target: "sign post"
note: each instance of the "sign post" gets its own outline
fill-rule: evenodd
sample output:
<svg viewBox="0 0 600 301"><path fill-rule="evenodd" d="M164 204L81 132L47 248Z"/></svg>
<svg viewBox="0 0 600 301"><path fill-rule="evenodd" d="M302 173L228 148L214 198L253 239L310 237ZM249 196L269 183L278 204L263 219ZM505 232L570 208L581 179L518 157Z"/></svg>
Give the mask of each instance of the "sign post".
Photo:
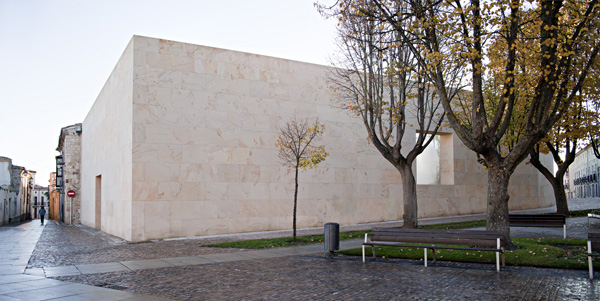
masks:
<svg viewBox="0 0 600 301"><path fill-rule="evenodd" d="M70 199L70 223L72 226L72 198L76 195L75 192L76 191L70 190L67 193L67 195Z"/></svg>

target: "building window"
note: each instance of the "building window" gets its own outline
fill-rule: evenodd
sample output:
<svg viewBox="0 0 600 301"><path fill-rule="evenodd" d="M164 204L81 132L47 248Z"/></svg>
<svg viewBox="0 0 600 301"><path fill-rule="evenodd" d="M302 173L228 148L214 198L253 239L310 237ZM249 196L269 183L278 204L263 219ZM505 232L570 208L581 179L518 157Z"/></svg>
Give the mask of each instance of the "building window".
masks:
<svg viewBox="0 0 600 301"><path fill-rule="evenodd" d="M427 147L424 152L417 157L416 168L416 181L418 185L454 185L454 158L453 135L449 133L438 133ZM426 135L427 140L431 135Z"/></svg>

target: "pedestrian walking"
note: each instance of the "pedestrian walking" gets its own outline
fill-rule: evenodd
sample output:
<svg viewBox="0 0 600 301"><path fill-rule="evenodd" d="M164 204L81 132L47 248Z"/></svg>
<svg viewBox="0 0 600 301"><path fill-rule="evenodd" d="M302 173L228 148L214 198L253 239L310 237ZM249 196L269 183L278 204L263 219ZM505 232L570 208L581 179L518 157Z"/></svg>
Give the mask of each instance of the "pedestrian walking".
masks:
<svg viewBox="0 0 600 301"><path fill-rule="evenodd" d="M39 211L38 212L40 216L41 220L41 223L43 226L44 222L44 217L46 213L46 211L43 206L39 209Z"/></svg>

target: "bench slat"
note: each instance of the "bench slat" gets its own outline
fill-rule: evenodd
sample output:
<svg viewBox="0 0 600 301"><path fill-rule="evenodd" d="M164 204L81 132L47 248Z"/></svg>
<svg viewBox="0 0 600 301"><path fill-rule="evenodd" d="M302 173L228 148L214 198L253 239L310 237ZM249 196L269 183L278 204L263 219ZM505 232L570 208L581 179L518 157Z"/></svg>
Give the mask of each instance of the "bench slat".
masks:
<svg viewBox="0 0 600 301"><path fill-rule="evenodd" d="M392 235L417 236L425 236L429 235L433 236L454 237L477 237L494 239L499 238L504 238L502 232L496 231L468 230L454 230L432 229L412 229L390 228L374 228L371 232L372 234L381 233Z"/></svg>
<svg viewBox="0 0 600 301"><path fill-rule="evenodd" d="M417 248L440 249L463 250L482 251L504 252L502 249L492 248L471 248L457 247L443 246L433 245L435 246L427 245L415 245L396 243L369 242L365 243L362 245L369 246L382 246L405 247Z"/></svg>
<svg viewBox="0 0 600 301"><path fill-rule="evenodd" d="M511 226L516 227L535 227L554 228L562 228L564 224L562 223L537 223L539 222L531 223L526 223L520 222L518 223L510 223Z"/></svg>
<svg viewBox="0 0 600 301"><path fill-rule="evenodd" d="M370 232L371 241L366 241L362 244L363 256L363 262L365 262L365 246L369 246L373 247L373 255L375 258L375 251L374 246L412 247L428 249L446 249L496 252L496 268L499 273L500 269L500 255L502 255L502 265L504 265L504 250L503 245L504 237L502 233L497 231L465 230L420 229L379 228L375 228ZM424 264L427 268L427 252L424 252ZM416 245L416 243L424 244L426 245ZM460 246L469 246L467 247L458 247Z"/></svg>
<svg viewBox="0 0 600 301"><path fill-rule="evenodd" d="M495 247L497 243L496 239L491 240L471 239L454 239L448 238L426 237L392 237L378 236L372 238L372 241L399 242L419 243L432 244L457 245L485 246L488 247Z"/></svg>
<svg viewBox="0 0 600 301"><path fill-rule="evenodd" d="M561 214L538 215L516 214L509 214L509 221L510 225L518 226L523 225L523 226L537 224L545 226L552 225L564 225L566 222L566 216Z"/></svg>
<svg viewBox="0 0 600 301"><path fill-rule="evenodd" d="M390 237L396 237L400 238L405 237L435 237L442 238L465 239L485 239L494 240L498 238L503 238L503 235L495 235L475 234L471 235L463 233L459 234L449 233L406 233L384 232L371 232L372 236L379 237L377 236Z"/></svg>

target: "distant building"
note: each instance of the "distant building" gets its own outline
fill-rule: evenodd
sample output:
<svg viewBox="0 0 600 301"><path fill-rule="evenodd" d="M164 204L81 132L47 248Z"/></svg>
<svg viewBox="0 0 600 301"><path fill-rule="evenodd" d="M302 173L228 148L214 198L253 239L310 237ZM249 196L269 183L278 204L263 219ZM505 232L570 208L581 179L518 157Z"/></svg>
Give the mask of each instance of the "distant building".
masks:
<svg viewBox="0 0 600 301"><path fill-rule="evenodd" d="M81 222L132 242L178 237L290 229L292 221L293 173L279 162L276 141L280 126L295 116L317 118L327 127L322 141L330 155L318 168L301 174L298 207L298 227L321 227L326 222L349 224L400 220L403 216L402 183L399 172L370 145L361 120L332 106L333 93L326 82L331 67L134 35L84 121L81 148ZM434 181L417 186L420 218L455 215L485 213L487 206L487 173L477 161L476 155L465 146L450 128L439 136L439 150L431 152L436 158ZM533 167L521 164L512 176L509 188L511 211L553 206L552 189L544 177ZM407 126L406 143L411 143L416 137L415 129ZM545 156L542 163L551 166L551 158ZM66 135L64 129L60 136L75 137L78 132ZM66 167L69 160L63 150Z"/></svg>
<svg viewBox="0 0 600 301"><path fill-rule="evenodd" d="M81 143L82 125L79 123L61 129L57 150L61 154L56 157L56 189L59 194L59 219L66 224L81 224L81 180L80 176L81 164ZM76 193L75 197L68 197L67 192L72 190Z"/></svg>
<svg viewBox="0 0 600 301"><path fill-rule="evenodd" d="M31 213L33 219L37 219L40 218L39 213L39 209L43 206L48 213L49 199L49 194L48 187L44 187L39 185L35 185L34 190L33 188L32 195L33 199Z"/></svg>
<svg viewBox="0 0 600 301"><path fill-rule="evenodd" d="M575 160L569 167L568 174L569 188L568 196L572 198L585 198L600 197L600 160L595 155L591 143L576 154Z"/></svg>
<svg viewBox="0 0 600 301"><path fill-rule="evenodd" d="M0 225L2 225L25 221L31 218L31 206L33 199L33 188L35 184L35 171L29 171L23 167L19 166L13 165L11 159L6 157L0 157Z"/></svg>

